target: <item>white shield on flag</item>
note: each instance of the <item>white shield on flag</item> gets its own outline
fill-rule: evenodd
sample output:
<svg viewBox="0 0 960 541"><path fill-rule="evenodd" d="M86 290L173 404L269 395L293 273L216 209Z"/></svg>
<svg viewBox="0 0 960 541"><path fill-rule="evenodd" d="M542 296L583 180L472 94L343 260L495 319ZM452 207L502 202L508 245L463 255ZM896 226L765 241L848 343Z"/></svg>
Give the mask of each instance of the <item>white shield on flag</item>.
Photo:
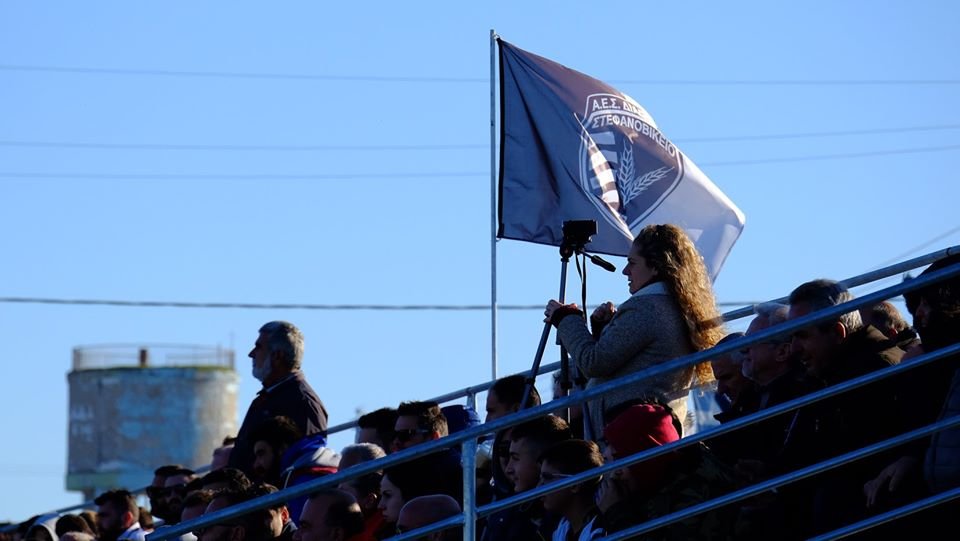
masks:
<svg viewBox="0 0 960 541"><path fill-rule="evenodd" d="M595 204L603 217L614 227L636 233L641 224L677 186L683 176L683 160L677 148L659 132L650 115L636 102L624 95L603 93L587 96L583 115L580 154L580 186Z"/></svg>

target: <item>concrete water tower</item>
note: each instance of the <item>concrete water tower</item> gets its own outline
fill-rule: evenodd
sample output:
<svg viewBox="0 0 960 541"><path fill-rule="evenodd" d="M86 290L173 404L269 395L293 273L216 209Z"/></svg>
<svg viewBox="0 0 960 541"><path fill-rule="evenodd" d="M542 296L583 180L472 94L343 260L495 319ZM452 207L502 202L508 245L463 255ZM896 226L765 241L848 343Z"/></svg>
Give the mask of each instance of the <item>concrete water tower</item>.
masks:
<svg viewBox="0 0 960 541"><path fill-rule="evenodd" d="M68 490L82 491L88 500L106 489L117 488L139 489L149 484L157 466L176 463L195 468L210 463L212 451L219 446L225 436L236 435L236 423L238 376L234 370L234 351L217 347L178 345L99 345L78 347L73 350L73 370L68 374L69 392L69 450L66 486Z"/></svg>

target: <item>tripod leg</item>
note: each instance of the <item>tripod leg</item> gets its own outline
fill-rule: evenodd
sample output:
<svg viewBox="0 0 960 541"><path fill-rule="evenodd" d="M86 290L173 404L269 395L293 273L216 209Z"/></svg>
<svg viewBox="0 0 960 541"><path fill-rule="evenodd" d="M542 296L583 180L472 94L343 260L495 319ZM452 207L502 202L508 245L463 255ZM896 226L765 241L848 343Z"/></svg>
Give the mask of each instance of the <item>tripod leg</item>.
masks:
<svg viewBox="0 0 960 541"><path fill-rule="evenodd" d="M520 409L525 409L529 403L529 398L532 392L540 367L545 349L551 330L551 325L548 321L544 326L530 375L527 379L522 400L520 405Z"/></svg>
<svg viewBox="0 0 960 541"><path fill-rule="evenodd" d="M529 397L531 393L538 375L542 359L551 330L551 323L545 322L541 337L530 374L527 380L522 400L520 405L520 409L525 409L528 405ZM561 273L559 295L559 302L563 304L565 297L567 270L569 259L569 255L565 251L566 247L561 247Z"/></svg>

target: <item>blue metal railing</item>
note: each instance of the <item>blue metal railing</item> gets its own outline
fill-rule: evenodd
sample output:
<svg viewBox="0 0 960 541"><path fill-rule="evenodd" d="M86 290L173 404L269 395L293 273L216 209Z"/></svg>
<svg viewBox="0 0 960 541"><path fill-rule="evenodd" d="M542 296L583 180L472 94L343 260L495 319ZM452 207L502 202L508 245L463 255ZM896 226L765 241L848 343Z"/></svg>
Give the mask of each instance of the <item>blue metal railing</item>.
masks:
<svg viewBox="0 0 960 541"><path fill-rule="evenodd" d="M861 521L810 539L809 541L830 541L843 538L895 520L936 506L960 498L960 486L953 489L940 493Z"/></svg>
<svg viewBox="0 0 960 541"><path fill-rule="evenodd" d="M561 408L572 406L657 375L693 366L715 357L733 352L749 345L792 333L801 328L833 320L843 314L905 292L921 288L943 279L960 275L960 264L864 296L843 304L815 312L742 338L653 367L540 406L522 411L486 424L373 461L355 466L346 471L283 490L277 493L206 515L151 535L151 541L162 541L201 527L227 520L332 486L349 479L379 470L459 444L464 454L475 451L475 442L480 436L519 424ZM704 438L714 436L766 418L756 414L749 420L745 419L742 423L705 431L696 438L690 438L631 457L637 461L671 451L683 445L692 445ZM863 377L856 381L834 386L809 399L811 403L829 396L826 391L833 391L837 394L873 378L879 379L921 365L918 360ZM502 509L542 495L535 490L508 498L477 510L476 516L481 517ZM433 531L456 524L463 524L466 539L475 534L475 525L466 523L461 515L436 524ZM475 494L475 475L464 475L464 494ZM810 475L831 466L829 460L823 465L816 465L802 471ZM592 471L593 475L625 465L618 461ZM557 483L543 489L545 493L562 488L568 484ZM945 349L940 357L954 350ZM411 537L423 531L409 532ZM395 539L407 539L408 533ZM466 514L473 514L472 505Z"/></svg>
<svg viewBox="0 0 960 541"><path fill-rule="evenodd" d="M960 272L951 268L866 295L848 303L812 314L693 355L687 356L538 407L529 409L467 431L368 463L355 466L345 471L214 513L151 535L151 541L160 541L188 532L195 528L234 518L375 471L460 443L464 458L475 459L477 437L525 422L535 417L589 400L612 390L667 372L695 365L714 357L736 351L748 345L791 333L799 328L834 318L838 315L923 286ZM751 424L858 386L859 380L854 380L700 433L696 438L684 438L678 442L605 465L596 470L518 495L477 509L474 504L475 479L464 463L465 516L457 516L405 534L394 539L406 539L448 527L462 525L467 540L475 537L475 519L593 477L600 473L623 467ZM954 246L844 280L843 285L854 287L921 267L941 258L960 253L960 246ZM467 387L433 398L440 403L464 398L473 405L477 394L492 387L493 381ZM751 315L754 311L752 305L723 314L724 320L729 321ZM329 434L356 427L356 420L330 427ZM882 376L871 374L864 378L864 384L899 372L895 366ZM92 506L91 501L78 505L56 511L61 513ZM543 373L558 370L560 362L543 366ZM910 362L907 369L921 365L919 358Z"/></svg>

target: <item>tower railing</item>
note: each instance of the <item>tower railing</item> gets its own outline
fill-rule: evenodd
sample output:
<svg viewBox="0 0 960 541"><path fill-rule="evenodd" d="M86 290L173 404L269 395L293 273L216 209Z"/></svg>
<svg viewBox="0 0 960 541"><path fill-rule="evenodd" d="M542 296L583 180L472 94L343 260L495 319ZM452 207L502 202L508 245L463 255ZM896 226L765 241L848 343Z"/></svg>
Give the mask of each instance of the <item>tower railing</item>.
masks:
<svg viewBox="0 0 960 541"><path fill-rule="evenodd" d="M76 371L115 368L199 367L216 367L228 369L234 369L234 350L217 346L207 346L183 344L99 344L74 347L73 352L72 370Z"/></svg>

